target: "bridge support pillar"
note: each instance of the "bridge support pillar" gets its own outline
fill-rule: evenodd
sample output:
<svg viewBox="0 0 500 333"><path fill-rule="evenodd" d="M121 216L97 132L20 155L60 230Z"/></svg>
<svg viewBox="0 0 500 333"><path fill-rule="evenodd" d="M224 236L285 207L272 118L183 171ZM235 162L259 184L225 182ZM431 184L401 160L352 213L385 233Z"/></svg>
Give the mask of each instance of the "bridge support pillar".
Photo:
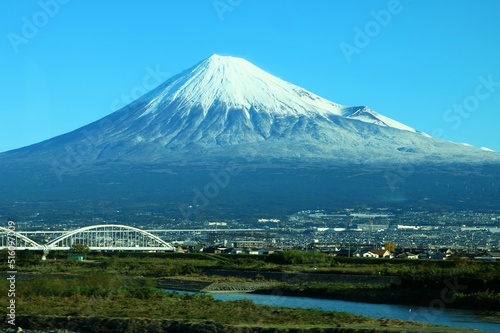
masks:
<svg viewBox="0 0 500 333"><path fill-rule="evenodd" d="M43 250L43 254L41 260L44 261L45 261L47 256L49 253L49 249L45 247Z"/></svg>

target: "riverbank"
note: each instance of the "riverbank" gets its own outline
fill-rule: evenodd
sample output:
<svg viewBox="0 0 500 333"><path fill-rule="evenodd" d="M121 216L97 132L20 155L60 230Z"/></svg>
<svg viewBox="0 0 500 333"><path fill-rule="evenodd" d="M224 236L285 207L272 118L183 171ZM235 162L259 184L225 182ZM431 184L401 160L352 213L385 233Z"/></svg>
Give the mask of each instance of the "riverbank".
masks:
<svg viewBox="0 0 500 333"><path fill-rule="evenodd" d="M329 327L325 325L284 325L260 324L256 325L248 324L231 325L208 320L202 321L184 321L165 319L133 318L114 318L59 316L17 316L16 330L0 324L0 333L15 333L19 332L18 328L22 328L22 332L29 333L74 333L78 332L99 333L109 333L113 332L128 333L144 332L151 333L228 333L323 333L393 333L397 332L416 333L464 333L468 331L455 328L426 325L411 324L395 320L381 320L377 324L367 323L350 324L349 327L341 327L346 325L340 323L333 327Z"/></svg>
<svg viewBox="0 0 500 333"><path fill-rule="evenodd" d="M343 300L348 301L371 303L377 303L403 305L445 307L479 311L483 313L490 313L500 314L500 308L498 304L494 303L481 301L481 293L469 294L466 295L461 293L447 294L442 293L443 289L412 289L383 286L344 284L318 283L313 283L298 286L282 284L271 288L262 288L252 292L262 294L276 294L277 289L281 295ZM488 295L488 297L500 297L497 295Z"/></svg>
<svg viewBox="0 0 500 333"><path fill-rule="evenodd" d="M481 312L500 313L500 294L493 291L478 291L463 293L471 286L458 284L458 280L451 280L443 279L442 285L438 288L433 286L427 287L405 287L401 285L401 279L397 277L378 275L362 275L286 272L216 269L209 269L197 278L202 280L195 281L196 277L179 277L158 279L158 287L164 289L204 292L251 292L255 293L333 299L369 303L377 303L420 306L429 306L435 303L442 307L481 311Z"/></svg>
<svg viewBox="0 0 500 333"><path fill-rule="evenodd" d="M183 279L177 277L173 278L162 278L156 279L156 287L161 289L194 292L219 293L229 292L242 293L246 293L255 292L259 290L268 290L280 284L278 282L266 281L248 281L244 280L234 281L226 281L222 280L212 281L191 279Z"/></svg>
<svg viewBox="0 0 500 333"><path fill-rule="evenodd" d="M181 332L185 333L198 332L246 332L370 332L415 332L436 333L467 332L459 329L398 320L376 319L348 313L305 308L294 308L259 305L247 300L218 300L206 294L166 293L156 288L151 280L132 279L121 276L94 273L83 275L70 279L63 277L34 277L27 283L20 283L16 289L16 328L47 331L65 329L69 331L92 332ZM0 323L0 329L11 328L6 316ZM7 299L1 298L0 307L7 307ZM3 289L6 283L0 281Z"/></svg>

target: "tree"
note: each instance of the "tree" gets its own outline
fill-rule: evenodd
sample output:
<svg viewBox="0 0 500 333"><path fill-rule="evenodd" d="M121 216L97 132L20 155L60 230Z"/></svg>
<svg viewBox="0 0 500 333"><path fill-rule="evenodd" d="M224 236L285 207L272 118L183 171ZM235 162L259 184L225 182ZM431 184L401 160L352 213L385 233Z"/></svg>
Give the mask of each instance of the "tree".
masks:
<svg viewBox="0 0 500 333"><path fill-rule="evenodd" d="M394 252L396 247L395 243L391 241L390 242L386 242L384 245L385 250L387 250L391 252Z"/></svg>
<svg viewBox="0 0 500 333"><path fill-rule="evenodd" d="M76 253L86 253L90 252L90 250L88 246L84 244L78 243L75 244L74 243L70 250L71 252Z"/></svg>

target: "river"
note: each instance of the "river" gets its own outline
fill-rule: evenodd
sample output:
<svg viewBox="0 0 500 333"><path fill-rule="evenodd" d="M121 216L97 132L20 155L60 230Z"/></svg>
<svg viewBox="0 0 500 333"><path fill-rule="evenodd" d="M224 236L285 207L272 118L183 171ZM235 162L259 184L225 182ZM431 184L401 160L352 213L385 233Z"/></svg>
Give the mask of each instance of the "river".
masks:
<svg viewBox="0 0 500 333"><path fill-rule="evenodd" d="M257 304L285 307L308 308L316 308L331 311L341 311L374 318L386 318L427 323L432 324L481 330L488 332L500 333L500 318L495 321L476 314L473 311L449 308L437 309L426 307L367 303L337 300L290 296L267 295L243 293L212 293L211 295L216 299L225 301L243 299L248 299Z"/></svg>

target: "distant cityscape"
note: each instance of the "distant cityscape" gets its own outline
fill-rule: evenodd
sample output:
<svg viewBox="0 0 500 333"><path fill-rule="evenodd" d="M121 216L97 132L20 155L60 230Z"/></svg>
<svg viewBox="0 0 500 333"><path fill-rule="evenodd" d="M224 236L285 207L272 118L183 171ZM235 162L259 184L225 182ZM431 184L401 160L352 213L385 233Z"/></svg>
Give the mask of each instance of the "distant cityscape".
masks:
<svg viewBox="0 0 500 333"><path fill-rule="evenodd" d="M482 213L469 211L439 212L390 210L382 208L368 208L366 209L345 209L333 212L326 212L322 210L305 210L283 217L263 216L252 221L230 220L193 221L170 219L155 213L144 213L136 214L136 218L116 219L93 218L89 220L48 221L36 214L26 221L17 221L18 231L41 243L46 242L57 235L58 231L66 231L97 224L124 224L146 230L169 242L174 243L183 251L197 251L246 254L265 254L285 249L295 249L305 251L323 251L335 256L423 259L463 259L500 260L500 213ZM389 251L385 248L388 243L394 243L394 248Z"/></svg>

